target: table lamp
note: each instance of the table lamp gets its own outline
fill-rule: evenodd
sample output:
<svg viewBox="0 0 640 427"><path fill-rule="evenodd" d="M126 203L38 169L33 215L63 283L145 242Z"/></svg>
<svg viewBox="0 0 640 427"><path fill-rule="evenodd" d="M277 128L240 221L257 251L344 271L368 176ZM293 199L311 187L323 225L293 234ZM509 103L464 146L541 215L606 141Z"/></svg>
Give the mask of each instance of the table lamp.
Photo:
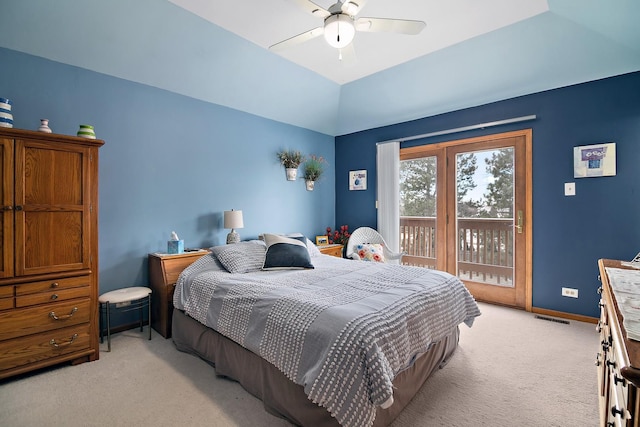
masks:
<svg viewBox="0 0 640 427"><path fill-rule="evenodd" d="M233 210L229 211L224 211L224 229L231 229L231 232L227 236L226 244L234 243L238 243L240 240L240 235L234 230L237 228L243 228L243 218L241 210Z"/></svg>

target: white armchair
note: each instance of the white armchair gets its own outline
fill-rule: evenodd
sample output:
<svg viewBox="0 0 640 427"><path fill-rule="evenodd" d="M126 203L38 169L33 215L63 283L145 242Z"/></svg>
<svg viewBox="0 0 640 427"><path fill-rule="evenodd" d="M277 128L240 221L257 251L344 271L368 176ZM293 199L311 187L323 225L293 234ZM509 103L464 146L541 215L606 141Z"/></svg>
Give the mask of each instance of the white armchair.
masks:
<svg viewBox="0 0 640 427"><path fill-rule="evenodd" d="M358 260L360 259L355 250L356 246L359 244L382 244L384 256L386 261L396 261L400 264L403 256L407 252L401 252L399 253L391 251L381 235L375 230L369 227L360 227L353 231L347 243L345 253L347 258Z"/></svg>

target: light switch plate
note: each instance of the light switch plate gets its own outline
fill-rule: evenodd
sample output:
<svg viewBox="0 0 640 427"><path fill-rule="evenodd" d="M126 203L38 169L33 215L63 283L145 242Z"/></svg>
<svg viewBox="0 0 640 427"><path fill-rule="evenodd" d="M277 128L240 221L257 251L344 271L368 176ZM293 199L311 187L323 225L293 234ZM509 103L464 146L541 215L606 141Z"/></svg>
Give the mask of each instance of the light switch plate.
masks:
<svg viewBox="0 0 640 427"><path fill-rule="evenodd" d="M571 182L572 183L565 183L564 186L564 195L567 196L573 196L576 194L575 183Z"/></svg>

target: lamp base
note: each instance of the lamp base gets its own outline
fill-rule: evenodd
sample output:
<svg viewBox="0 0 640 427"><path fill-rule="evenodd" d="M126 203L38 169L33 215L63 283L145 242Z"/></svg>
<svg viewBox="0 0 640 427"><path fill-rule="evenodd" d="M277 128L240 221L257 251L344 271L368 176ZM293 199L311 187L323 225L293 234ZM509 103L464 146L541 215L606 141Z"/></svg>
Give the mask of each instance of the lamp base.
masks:
<svg viewBox="0 0 640 427"><path fill-rule="evenodd" d="M233 230L229 233L228 233L226 241L227 244L238 243L240 242L240 238L239 234L232 229Z"/></svg>

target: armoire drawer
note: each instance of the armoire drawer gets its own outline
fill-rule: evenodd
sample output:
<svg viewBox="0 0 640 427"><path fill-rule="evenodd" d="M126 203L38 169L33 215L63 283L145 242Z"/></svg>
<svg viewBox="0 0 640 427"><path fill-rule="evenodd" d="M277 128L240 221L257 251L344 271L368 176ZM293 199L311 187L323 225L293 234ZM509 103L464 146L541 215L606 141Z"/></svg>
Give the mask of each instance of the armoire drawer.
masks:
<svg viewBox="0 0 640 427"><path fill-rule="evenodd" d="M6 298L13 297L14 287L13 285L9 285L7 286L0 286L0 298Z"/></svg>
<svg viewBox="0 0 640 427"><path fill-rule="evenodd" d="M0 298L0 311L5 310L12 309L14 306L14 299L12 298Z"/></svg>
<svg viewBox="0 0 640 427"><path fill-rule="evenodd" d="M87 323L65 328L27 336L6 341L0 345L0 371L13 368L56 357L89 349L90 345L90 325Z"/></svg>
<svg viewBox="0 0 640 427"><path fill-rule="evenodd" d="M90 311L91 303L89 298L84 298L56 303L46 304L32 307L0 312L0 341L23 336L83 323L88 323L90 319Z"/></svg>
<svg viewBox="0 0 640 427"><path fill-rule="evenodd" d="M0 286L0 310L5 310L10 309L14 307L14 288L13 284L8 286Z"/></svg>
<svg viewBox="0 0 640 427"><path fill-rule="evenodd" d="M23 295L17 295L15 303L16 308L26 307L34 305L68 300L76 298L89 297L90 295L90 289L87 285L82 287L56 290Z"/></svg>
<svg viewBox="0 0 640 427"><path fill-rule="evenodd" d="M53 292L65 289L84 287L88 287L90 284L90 276L81 276L75 277L40 281L15 285L17 297L42 292Z"/></svg>

